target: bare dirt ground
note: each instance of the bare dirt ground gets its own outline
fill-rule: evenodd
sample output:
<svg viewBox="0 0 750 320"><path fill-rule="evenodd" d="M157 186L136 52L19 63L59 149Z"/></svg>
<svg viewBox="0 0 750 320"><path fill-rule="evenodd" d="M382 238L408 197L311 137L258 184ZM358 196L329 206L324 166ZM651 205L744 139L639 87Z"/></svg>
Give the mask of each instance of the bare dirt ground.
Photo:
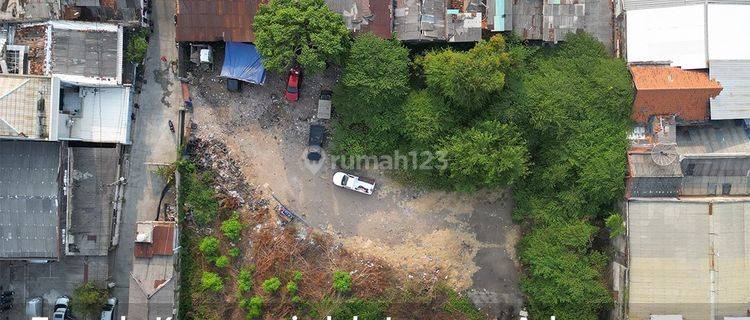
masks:
<svg viewBox="0 0 750 320"><path fill-rule="evenodd" d="M290 104L283 99L285 77L268 72L264 86L243 85L242 93L227 92L225 80L217 77L219 70L198 74L192 81L192 94L194 102L193 132L197 137L225 141L229 154L238 164L250 183L266 194L273 194L313 226L335 235L336 239L352 250L380 257L410 278L442 279L458 290L465 290L477 305L504 319L520 307L522 300L518 287L518 266L515 256L515 247L521 231L511 221L512 201L508 193L481 192L470 195L422 190L398 184L386 177L382 171L372 170L363 174L377 180L376 193L368 196L336 187L329 181L335 170L326 156L320 168L308 166L305 159L308 130L317 106L317 96L320 88L333 86L338 70L328 70L322 75L305 77L303 81L301 100Z"/></svg>

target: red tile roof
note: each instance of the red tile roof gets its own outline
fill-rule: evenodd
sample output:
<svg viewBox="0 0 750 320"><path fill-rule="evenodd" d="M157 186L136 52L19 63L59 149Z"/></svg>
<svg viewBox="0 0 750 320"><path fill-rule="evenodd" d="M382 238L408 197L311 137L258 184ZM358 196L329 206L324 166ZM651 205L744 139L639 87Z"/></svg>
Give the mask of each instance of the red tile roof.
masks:
<svg viewBox="0 0 750 320"><path fill-rule="evenodd" d="M391 9L393 3L389 0L372 0L368 3L374 19L366 25L363 25L361 32L370 32L382 38L388 39L392 38L392 29L393 17Z"/></svg>
<svg viewBox="0 0 750 320"><path fill-rule="evenodd" d="M178 0L176 24L176 41L181 42L185 41L204 42L226 41L243 42L252 42L254 38L252 25L260 0Z"/></svg>
<svg viewBox="0 0 750 320"><path fill-rule="evenodd" d="M636 89L636 96L633 106L632 119L640 123L645 123L652 115L669 115L673 114L684 121L692 122L705 120L709 119L709 99L715 97L721 92L722 88L718 82L710 79L707 72L695 70L684 70L678 67L662 66L631 66L630 69Z"/></svg>
<svg viewBox="0 0 750 320"><path fill-rule="evenodd" d="M162 255L169 256L173 255L174 231L174 222L154 222L152 237L152 243L136 243L134 249L134 256L140 258L149 258L155 255Z"/></svg>

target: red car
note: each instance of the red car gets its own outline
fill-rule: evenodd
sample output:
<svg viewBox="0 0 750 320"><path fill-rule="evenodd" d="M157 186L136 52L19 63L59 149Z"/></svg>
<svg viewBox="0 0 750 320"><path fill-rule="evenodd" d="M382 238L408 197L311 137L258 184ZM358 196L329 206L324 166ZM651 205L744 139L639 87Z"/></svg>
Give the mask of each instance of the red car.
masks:
<svg viewBox="0 0 750 320"><path fill-rule="evenodd" d="M300 87L302 75L301 74L301 69L297 66L292 68L291 67L289 74L287 82L287 86L285 94L286 99L293 102L298 100L299 98Z"/></svg>

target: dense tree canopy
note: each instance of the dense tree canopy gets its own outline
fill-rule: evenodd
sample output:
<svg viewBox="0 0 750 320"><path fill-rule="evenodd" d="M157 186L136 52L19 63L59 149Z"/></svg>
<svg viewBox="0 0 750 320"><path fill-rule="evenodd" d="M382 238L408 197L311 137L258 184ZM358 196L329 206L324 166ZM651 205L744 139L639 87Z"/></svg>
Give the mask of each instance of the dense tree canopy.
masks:
<svg viewBox="0 0 750 320"><path fill-rule="evenodd" d="M333 136L335 153L346 155L362 155L385 154L397 148L400 138L400 103L409 91L409 67L408 50L396 40L385 40L368 33L356 38L345 61L340 83L334 90L333 104L339 116Z"/></svg>
<svg viewBox="0 0 750 320"><path fill-rule="evenodd" d="M328 61L337 61L345 52L349 36L349 32L346 27L340 14L330 11L323 0L271 0L265 4L261 4L253 23L253 29L255 36L255 44L263 59L264 68L280 72L284 72L294 63L301 65L307 72L312 73L318 72L324 69Z"/></svg>

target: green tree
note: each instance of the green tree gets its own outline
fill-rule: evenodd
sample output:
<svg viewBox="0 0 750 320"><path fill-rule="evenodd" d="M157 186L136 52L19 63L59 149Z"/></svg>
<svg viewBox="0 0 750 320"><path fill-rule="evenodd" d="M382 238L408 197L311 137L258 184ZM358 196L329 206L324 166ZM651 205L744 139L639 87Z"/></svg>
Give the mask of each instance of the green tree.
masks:
<svg viewBox="0 0 750 320"><path fill-rule="evenodd" d="M598 319L598 313L611 307L612 298L605 285L603 275L607 261L606 255L595 251L590 252L590 245L597 228L583 221L572 221L565 224L533 229L521 242L521 259L528 267L528 275L522 279L522 290L528 295L530 311L538 318L548 318L553 315L561 319L570 319L593 320Z"/></svg>
<svg viewBox="0 0 750 320"><path fill-rule="evenodd" d="M199 249L208 260L212 261L219 256L219 241L216 237L210 236L205 236L201 241L199 245Z"/></svg>
<svg viewBox="0 0 750 320"><path fill-rule="evenodd" d="M102 307L105 305L108 297L108 291L104 287L100 286L93 282L89 281L78 286L74 291L70 301L72 310L83 317L94 316L100 312Z"/></svg>
<svg viewBox="0 0 750 320"><path fill-rule="evenodd" d="M264 291L270 294L272 294L276 293L279 289L281 285L281 280L277 277L273 277L266 280L262 283L262 287Z"/></svg>
<svg viewBox="0 0 750 320"><path fill-rule="evenodd" d="M497 121L485 121L473 128L448 138L444 143L441 151L446 155L447 165L445 172L457 190L472 191L483 188L493 189L507 187L525 176L528 171L529 156L525 141L514 127Z"/></svg>
<svg viewBox="0 0 750 320"><path fill-rule="evenodd" d="M506 44L502 35L495 35L489 40L480 41L475 47L466 52L459 52L448 49L429 53L417 61L423 70L427 86L434 94L438 94L447 98L455 105L462 106L465 110L470 111L467 115L472 115L477 111L482 110L483 106L492 99L496 99L502 90L505 83L505 73L511 63L510 56L506 51Z"/></svg>
<svg viewBox="0 0 750 320"><path fill-rule="evenodd" d="M421 146L430 147L444 135L456 128L451 112L447 105L443 100L426 90L419 90L411 93L402 106L403 120L402 130L407 138L414 144Z"/></svg>
<svg viewBox="0 0 750 320"><path fill-rule="evenodd" d="M351 276L347 271L338 270L333 273L333 288L338 292L343 294L347 293L351 290L352 280Z"/></svg>
<svg viewBox="0 0 750 320"><path fill-rule="evenodd" d="M345 61L340 84L334 88L333 104L339 116L333 135L333 153L341 155L373 155L390 153L398 147L400 140L400 104L409 92L409 51L396 40L385 40L368 33L356 38Z"/></svg>
<svg viewBox="0 0 750 320"><path fill-rule="evenodd" d="M223 234L230 240L235 242L240 240L241 235L241 231L243 227L242 223L239 220L239 216L236 212L230 219L223 221L220 228Z"/></svg>
<svg viewBox="0 0 750 320"><path fill-rule="evenodd" d="M345 51L349 37L349 33L340 14L332 12L326 5L324 0L271 0L267 3L261 5L254 19L253 28L255 36L255 44L263 59L264 68L284 73L293 64L299 64L309 73L315 73L321 71L325 68L327 61L338 61Z"/></svg>
<svg viewBox="0 0 750 320"><path fill-rule="evenodd" d="M207 272L203 271L201 279L201 288L204 290L209 290L217 293L223 290L224 286L223 281L219 275L215 273L211 272Z"/></svg>

